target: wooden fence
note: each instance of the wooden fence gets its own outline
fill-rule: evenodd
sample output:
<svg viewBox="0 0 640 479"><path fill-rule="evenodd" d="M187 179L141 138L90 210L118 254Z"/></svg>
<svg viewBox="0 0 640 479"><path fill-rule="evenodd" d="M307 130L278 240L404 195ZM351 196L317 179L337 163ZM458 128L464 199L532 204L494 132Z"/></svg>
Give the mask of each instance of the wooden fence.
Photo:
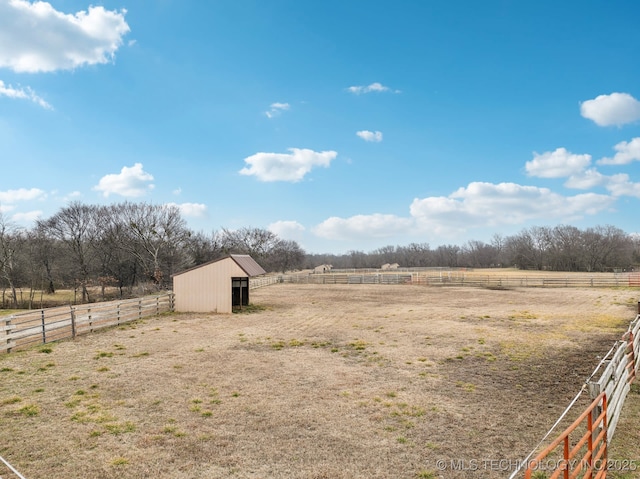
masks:
<svg viewBox="0 0 640 479"><path fill-rule="evenodd" d="M585 384L592 399L591 405L581 414L579 418L533 459L523 461L524 479L531 479L537 471L545 472L545 476L551 479L585 477L596 479L604 479L607 475L607 448L612 438L622 410L623 405L632 383L640 370L640 303L638 303L638 313L621 340L615 344L596 368L590 378ZM510 477L514 478L519 471L515 471ZM571 442L570 436L579 438Z"/></svg>
<svg viewBox="0 0 640 479"><path fill-rule="evenodd" d="M525 287L640 287L640 276L636 273L609 273L587 274L574 273L568 274L529 274L515 275L485 274L456 270L449 271L443 270L406 271L384 272L377 270L366 270L338 271L334 270L328 273L301 273L267 277L272 283L329 284L393 284L439 286L457 286L506 288Z"/></svg>
<svg viewBox="0 0 640 479"><path fill-rule="evenodd" d="M622 407L625 399L640 367L640 314L638 314L619 343L615 345L605 359L594 373L593 377L600 376L597 380L588 382L589 392L592 398L596 397L603 392L607 395L609 407L608 418L609 439L612 437L619 419Z"/></svg>
<svg viewBox="0 0 640 479"><path fill-rule="evenodd" d="M266 276L261 276L249 278L249 290L254 289L274 284L283 282L282 277L278 275L268 275Z"/></svg>
<svg viewBox="0 0 640 479"><path fill-rule="evenodd" d="M36 344L42 344L69 338L74 338L78 335L89 333L99 329L122 324L173 310L173 292L161 295L121 301L104 302L36 310L0 317L0 352L4 351L9 352Z"/></svg>
<svg viewBox="0 0 640 479"><path fill-rule="evenodd" d="M379 274L371 273L359 274L337 273L331 273L329 274L304 274L282 275L280 282L285 283L318 284L410 284L413 276L409 273L391 273Z"/></svg>

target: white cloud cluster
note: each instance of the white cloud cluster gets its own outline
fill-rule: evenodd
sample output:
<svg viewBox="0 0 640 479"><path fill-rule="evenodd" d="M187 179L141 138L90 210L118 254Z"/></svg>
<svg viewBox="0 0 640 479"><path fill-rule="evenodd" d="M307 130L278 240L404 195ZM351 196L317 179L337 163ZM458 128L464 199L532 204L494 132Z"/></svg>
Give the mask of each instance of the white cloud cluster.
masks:
<svg viewBox="0 0 640 479"><path fill-rule="evenodd" d="M278 236L279 238L291 240L298 242L302 240L305 229L303 225L295 221L286 220L282 221L277 221L268 225L267 229Z"/></svg>
<svg viewBox="0 0 640 479"><path fill-rule="evenodd" d="M392 91L390 88L378 82L375 82L369 85L351 86L347 88L347 91L356 95L369 93L374 92L387 92ZM394 93L400 93L400 90L393 90Z"/></svg>
<svg viewBox="0 0 640 479"><path fill-rule="evenodd" d="M403 218L395 215L385 214L374 214L370 215L358 215L348 218L332 217L324 221L315 227L312 231L318 236L324 238L333 240L356 239L384 238L393 236L406 231L412 228L414 222L409 218Z"/></svg>
<svg viewBox="0 0 640 479"><path fill-rule="evenodd" d="M205 217L207 213L207 207L205 204L197 203L190 203L189 202L180 204L174 203L167 203L168 206L173 206L177 207L184 216L189 217L197 217L195 218Z"/></svg>
<svg viewBox="0 0 640 479"><path fill-rule="evenodd" d="M122 167L120 174L110 174L106 175L100 179L98 185L94 186L93 189L102 192L105 198L112 194L116 194L125 197L141 197L154 188L154 185L150 183L154 179L152 175L144 171L142 163L135 163L133 167Z"/></svg>
<svg viewBox="0 0 640 479"><path fill-rule="evenodd" d="M295 182L302 180L306 174L310 172L314 167L328 167L332 161L336 158L338 152L332 151L326 151L318 152L308 149L289 148L289 153L274 153L260 152L248 157L244 159L245 163L250 166L244 168L239 171L240 175L255 176L258 180L266 182L280 181Z"/></svg>
<svg viewBox="0 0 640 479"><path fill-rule="evenodd" d="M123 43L123 38L130 30L125 18L126 10L110 11L101 6L92 6L86 11L80 11L74 14L66 14L56 10L50 3L41 1L32 3L26 0L1 0L0 5L0 67L5 67L17 72L26 72L31 73L73 69L83 65L100 64L112 61L116 51Z"/></svg>
<svg viewBox="0 0 640 479"><path fill-rule="evenodd" d="M275 102L277 103L272 103L269 110L265 112L265 115L270 119L280 115L282 112L287 111L290 109L290 105L287 103L281 103Z"/></svg>
<svg viewBox="0 0 640 479"><path fill-rule="evenodd" d="M423 227L434 226L466 229L470 227L521 224L533 220L554 218L566 220L588 214L594 214L607 208L614 200L609 196L590 193L573 196L563 196L545 188L508 183L495 184L483 182L474 182L461 188L446 197L433 197L414 200L410 208L411 214Z"/></svg>
<svg viewBox="0 0 640 479"><path fill-rule="evenodd" d="M611 175L604 175L595 168L591 167L591 155L580 155L573 154L563 148L559 148L554 151L541 154L534 153L534 159L526 163L525 168L530 176L545 178L567 178L564 187L585 190L597 187L604 187L613 197L628 196L640 198L640 183L635 183L630 180L629 175L622 173ZM621 142L614 147L617 152L613 158L604 158L596 163L607 165L617 165L626 164L636 160L640 160L640 138L635 138L628 142Z"/></svg>
<svg viewBox="0 0 640 479"><path fill-rule="evenodd" d="M47 198L46 192L37 188L21 188L9 190L0 191L0 214L6 214L15 210L17 203L43 200ZM37 210L26 212L14 212L10 219L15 222L23 224L28 223L38 218L42 215L42 211Z"/></svg>
<svg viewBox="0 0 640 479"><path fill-rule="evenodd" d="M628 93L623 93L615 92L608 95L599 95L594 99L585 101L581 105L580 110L582 116L593 121L600 126L610 126L614 125L619 126L640 120L640 102Z"/></svg>
<svg viewBox="0 0 640 479"><path fill-rule="evenodd" d="M0 97L4 96L9 98L16 99L23 99L31 101L46 109L52 109L51 105L43 99L37 95L35 93L32 89L28 87L24 88L15 88L11 85L7 85L0 79Z"/></svg>
<svg viewBox="0 0 640 479"><path fill-rule="evenodd" d="M591 155L586 154L580 155L573 154L569 152L564 148L559 148L554 151L541 154L534 153L534 160L526 162L525 169L530 176L535 176L545 178L554 178L565 177L583 171L591 162Z"/></svg>
<svg viewBox="0 0 640 479"><path fill-rule="evenodd" d="M592 156L587 154L574 154L563 147L553 151L533 154L533 159L524 165L528 176L543 178L566 178L564 186L573 189L588 190L598 187L605 188L607 195L590 192L574 195L563 195L546 188L507 182L502 183L474 182L458 189L447 196L434 196L414 199L409 208L409 217L382 214L356 215L348 218L332 217L322 222L312 230L319 237L334 240L361 240L422 233L428 235L447 236L455 238L473 228L492 227L504 225L522 225L529 222L554 220L561 222L570 222L588 215L594 215L611 209L620 196L640 197L640 183L631 181L629 175L624 173L605 175L592 166ZM614 157L601 159L596 163L608 165L620 165L640 160L640 138L635 138L628 142L621 142L614 147L616 153Z"/></svg>
<svg viewBox="0 0 640 479"><path fill-rule="evenodd" d="M356 132L356 135L364 140L368 142L381 142L383 138L383 136L382 132L378 131L373 132L368 130L363 130Z"/></svg>
<svg viewBox="0 0 640 479"><path fill-rule="evenodd" d="M32 188L28 189L24 188L14 190L0 191L0 203L7 204L12 204L16 202L33 200L37 199L42 198L46 195L44 191L40 189L36 188Z"/></svg>
<svg viewBox="0 0 640 479"><path fill-rule="evenodd" d="M607 165L621 165L628 164L634 161L640 161L640 137L636 137L629 142L622 141L614 146L616 153L612 158L603 158L597 162L600 164Z"/></svg>
<svg viewBox="0 0 640 479"><path fill-rule="evenodd" d="M315 227L312 231L319 237L334 240L361 240L421 234L426 236L455 237L473 228L523 224L529 221L555 219L559 221L569 221L587 215L593 215L610 208L615 200L612 196L590 193L568 196L555 193L548 189L511 183L499 183L473 182L447 196L417 198L410 204L410 217L382 214L358 215L347 218L331 217Z"/></svg>

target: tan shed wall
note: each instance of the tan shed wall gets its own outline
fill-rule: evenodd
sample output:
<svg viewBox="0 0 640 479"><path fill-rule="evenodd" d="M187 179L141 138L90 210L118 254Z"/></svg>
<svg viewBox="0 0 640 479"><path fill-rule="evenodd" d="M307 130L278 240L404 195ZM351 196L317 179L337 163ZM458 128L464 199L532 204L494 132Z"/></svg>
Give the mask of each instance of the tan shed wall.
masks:
<svg viewBox="0 0 640 479"><path fill-rule="evenodd" d="M231 277L247 277L247 275L232 259L228 258L178 275L173 277L173 288L175 295L175 310L179 312L205 312L232 313L232 292Z"/></svg>

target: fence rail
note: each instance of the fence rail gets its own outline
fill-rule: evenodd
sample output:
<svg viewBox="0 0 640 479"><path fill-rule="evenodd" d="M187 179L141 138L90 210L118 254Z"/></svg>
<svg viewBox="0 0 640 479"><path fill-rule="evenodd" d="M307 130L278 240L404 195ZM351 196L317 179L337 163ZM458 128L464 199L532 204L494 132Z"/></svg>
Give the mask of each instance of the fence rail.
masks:
<svg viewBox="0 0 640 479"><path fill-rule="evenodd" d="M620 341L612 348L611 359L605 360L595 373L600 375L598 380L588 382L589 391L592 398L603 392L607 395L609 406L608 422L609 426L609 436L612 437L619 419L624 401L640 367L640 314L638 314Z"/></svg>
<svg viewBox="0 0 640 479"><path fill-rule="evenodd" d="M377 270L368 270L338 271L334 270L328 273L301 273L267 277L269 284L278 283L324 284L405 284L433 286L508 287L640 287L640 275L636 273L607 273L589 274L573 273L565 275L561 274L530 274L516 275L482 274L471 271L461 271L457 270L447 271L406 271L384 272Z"/></svg>
<svg viewBox="0 0 640 479"><path fill-rule="evenodd" d="M530 479L545 458L561 455L562 459L553 462L558 468L550 475L550 479L562 477L566 479L580 477L603 479L607 477L607 447L613 437L622 409L623 405L632 383L640 371L640 303L638 303L638 313L621 340L614 345L594 371L590 378L585 384L593 401L577 420L531 461L523 461L527 467L524 471L524 479ZM581 427L586 431L574 444L569 441L569 435ZM564 448L560 454L557 450L561 444ZM583 470L585 475L578 476ZM511 477L515 477L517 470Z"/></svg>
<svg viewBox="0 0 640 479"><path fill-rule="evenodd" d="M542 466L552 464L554 470L549 477L555 479L561 476L566 479L575 478L581 473L583 478L597 479L606 478L607 427L607 402L605 393L601 393L595 398L587 409L555 440L532 460L525 472L525 479L531 479L533 473ZM561 459L545 462L546 458L552 456L555 452Z"/></svg>
<svg viewBox="0 0 640 479"><path fill-rule="evenodd" d="M74 338L78 335L89 333L99 329L122 324L173 310L173 292L168 294L121 301L115 301L36 310L0 317L0 352L26 348L35 344L44 344L63 339Z"/></svg>
<svg viewBox="0 0 640 479"><path fill-rule="evenodd" d="M255 289L282 282L282 277L278 275L270 275L266 276L261 276L249 278L249 289Z"/></svg>

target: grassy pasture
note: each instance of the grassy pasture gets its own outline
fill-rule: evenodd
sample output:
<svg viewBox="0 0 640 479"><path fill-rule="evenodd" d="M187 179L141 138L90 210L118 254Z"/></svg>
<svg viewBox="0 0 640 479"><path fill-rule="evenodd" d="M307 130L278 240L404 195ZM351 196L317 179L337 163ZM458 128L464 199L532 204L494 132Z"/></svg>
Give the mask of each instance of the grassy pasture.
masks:
<svg viewBox="0 0 640 479"><path fill-rule="evenodd" d="M20 307L28 308L31 303L32 309L38 309L69 305L80 303L82 299L82 294L80 290L64 289L60 289L52 294L39 290L31 291L25 288L20 288L15 291ZM88 290L91 301L115 300L119 299L119 289L112 287L108 287L103 290L99 287L89 287ZM5 290L4 304L9 307L13 304L11 299L10 292ZM8 314L12 311L16 311L20 312L21 310L0 309L0 315Z"/></svg>
<svg viewBox="0 0 640 479"><path fill-rule="evenodd" d="M505 466L526 456L562 412L600 359L635 316L639 290L623 289L536 288L505 290L379 285L336 286L279 284L252 291L252 312L231 315L171 314L67 341L0 356L0 454L26 477L105 478L413 478L501 478L510 475ZM569 416L569 422L590 402L586 396ZM616 453L622 458L630 452L622 441ZM640 395L635 391L629 396L632 407ZM615 434L623 438L624 422ZM12 477L0 468L0 476Z"/></svg>

